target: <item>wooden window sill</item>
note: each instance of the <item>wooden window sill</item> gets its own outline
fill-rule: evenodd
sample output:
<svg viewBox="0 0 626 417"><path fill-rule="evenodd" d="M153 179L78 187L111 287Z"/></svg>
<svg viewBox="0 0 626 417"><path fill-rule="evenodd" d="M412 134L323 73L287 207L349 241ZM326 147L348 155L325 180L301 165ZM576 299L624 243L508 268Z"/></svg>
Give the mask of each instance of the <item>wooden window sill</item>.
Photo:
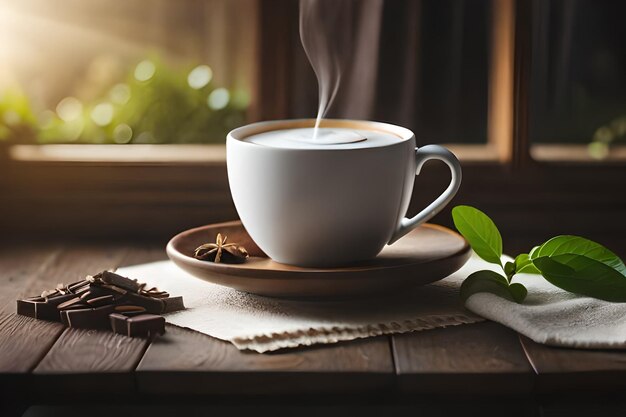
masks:
<svg viewBox="0 0 626 417"><path fill-rule="evenodd" d="M587 145L571 145L551 144L531 145L530 152L533 160L543 162L576 162L602 164L605 163L626 162L626 145L620 145L611 147L609 152L605 158L601 159L595 159L590 154Z"/></svg>
<svg viewBox="0 0 626 417"><path fill-rule="evenodd" d="M133 145L89 145L55 144L53 145L14 145L8 148L8 156L10 160L18 162L73 163L116 164L199 164L223 164L226 159L226 145L145 145L141 144Z"/></svg>
<svg viewBox="0 0 626 417"><path fill-rule="evenodd" d="M190 145L167 144L161 145L98 145L53 144L49 145L12 145L7 148L8 159L17 162L50 163L73 163L127 165L151 165L158 164L171 165L175 164L188 165L224 165L226 158L226 147L222 144ZM610 164L626 161L626 145L614 146L605 159L595 159L590 156L586 145L564 145L542 144L531 146L531 155L534 161L544 164L553 162L558 163ZM462 161L469 164L499 164L498 155L494 146L490 144L453 144L444 144Z"/></svg>

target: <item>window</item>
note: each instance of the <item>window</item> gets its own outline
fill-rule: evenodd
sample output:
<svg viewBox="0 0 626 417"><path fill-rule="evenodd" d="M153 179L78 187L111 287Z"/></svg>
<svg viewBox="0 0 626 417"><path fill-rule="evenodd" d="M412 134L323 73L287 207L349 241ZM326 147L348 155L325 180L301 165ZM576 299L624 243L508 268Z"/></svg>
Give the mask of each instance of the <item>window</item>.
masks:
<svg viewBox="0 0 626 417"><path fill-rule="evenodd" d="M490 2L483 0L469 4L459 0L409 1L361 2L354 10L352 50L351 61L345 64L337 100L329 112L328 117L378 120L398 124L413 129L420 143L485 143L487 134L487 116L489 55ZM290 31L285 47L289 50L288 65L292 74L287 80L288 88L287 106L283 117L296 118L310 117L316 113L318 101L317 82L301 45L298 33L298 9L296 3L284 19Z"/></svg>
<svg viewBox="0 0 626 417"><path fill-rule="evenodd" d="M8 0L0 4L0 38L3 44L0 54L0 139L23 143L220 143L229 130L244 123L252 92L254 74L256 1L252 0L113 1L99 0L90 1L62 0L53 3L43 0Z"/></svg>
<svg viewBox="0 0 626 417"><path fill-rule="evenodd" d="M534 2L532 44L532 68L530 138L533 144L551 144L535 147L535 156L543 159L567 157L592 158L598 160L623 157L623 148L626 138L626 39L626 29L621 18L626 12L625 2L583 0L579 1L560 1ZM568 149L554 144L573 144Z"/></svg>
<svg viewBox="0 0 626 417"><path fill-rule="evenodd" d="M7 0L0 5L0 138L0 219L5 231L97 236L167 236L186 227L237 217L228 191L223 142L227 129L256 120L315 116L318 88L298 37L298 2L291 0L182 0L84 1ZM453 149L464 164L464 183L456 201L482 207L502 228L511 250L521 250L547 236L564 232L580 234L606 243L610 247L621 247L626 230L622 215L626 210L625 179L623 124L626 80L622 2L541 0L371 0L356 2L355 55L338 100L328 116L385 120L414 129L421 144L440 141ZM434 195L445 185L447 172L434 166L418 177L418 188ZM42 133L51 121L69 125L66 138ZM118 113L129 90L133 98L143 97L128 114ZM68 120L78 111L84 121L77 136ZM417 194L411 210L417 211L429 197ZM449 211L434 220L449 225Z"/></svg>

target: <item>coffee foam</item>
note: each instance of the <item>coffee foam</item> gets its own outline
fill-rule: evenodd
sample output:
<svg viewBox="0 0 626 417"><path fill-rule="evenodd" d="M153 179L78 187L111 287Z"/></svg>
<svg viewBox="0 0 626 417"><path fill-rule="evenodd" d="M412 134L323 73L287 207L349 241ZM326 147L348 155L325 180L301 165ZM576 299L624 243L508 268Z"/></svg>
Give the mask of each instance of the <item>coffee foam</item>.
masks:
<svg viewBox="0 0 626 417"><path fill-rule="evenodd" d="M375 130L339 128L318 128L317 137L314 138L314 128L309 128L298 128L269 131L249 136L244 140L258 145L276 148L295 149L350 149L373 148L386 146L406 140L391 133Z"/></svg>

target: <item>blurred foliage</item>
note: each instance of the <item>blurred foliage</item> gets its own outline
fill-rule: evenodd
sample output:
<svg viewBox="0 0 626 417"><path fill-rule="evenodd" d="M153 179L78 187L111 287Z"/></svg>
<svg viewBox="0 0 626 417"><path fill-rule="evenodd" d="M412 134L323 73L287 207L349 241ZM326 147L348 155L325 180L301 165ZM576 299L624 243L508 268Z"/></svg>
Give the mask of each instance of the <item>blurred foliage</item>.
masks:
<svg viewBox="0 0 626 417"><path fill-rule="evenodd" d="M54 110L35 111L27 95L17 87L0 93L0 139L23 143L215 143L224 142L228 131L243 124L250 98L246 91L232 91L214 86L212 70L206 64L191 68L175 69L167 66L156 57L139 62L119 83L108 86L99 98L84 103L74 97L66 97L59 102Z"/></svg>
<svg viewBox="0 0 626 417"><path fill-rule="evenodd" d="M596 159L604 159L608 157L610 145L617 141L622 141L626 139L626 114L613 120L607 124L598 128L595 132L591 142L588 146L588 149L590 156Z"/></svg>
<svg viewBox="0 0 626 417"><path fill-rule="evenodd" d="M37 121L28 98L21 89L15 87L4 90L0 95L0 140L18 140L31 141L35 138L37 129Z"/></svg>

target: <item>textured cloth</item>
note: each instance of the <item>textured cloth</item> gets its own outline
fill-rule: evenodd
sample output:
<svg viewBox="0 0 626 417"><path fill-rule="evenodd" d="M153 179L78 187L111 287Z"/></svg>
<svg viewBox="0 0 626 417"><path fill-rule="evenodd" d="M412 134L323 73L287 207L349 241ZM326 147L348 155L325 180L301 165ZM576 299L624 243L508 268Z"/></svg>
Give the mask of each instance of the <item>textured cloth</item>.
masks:
<svg viewBox="0 0 626 417"><path fill-rule="evenodd" d="M490 293L477 293L468 298L465 305L469 310L483 317L500 323L515 330L538 343L550 345L577 348L612 349L626 349L626 303L614 303L572 294L552 285L539 275L527 274L518 274L512 282L519 282L526 286L529 295L521 305ZM497 270L497 266L484 264L485 269Z"/></svg>
<svg viewBox="0 0 626 417"><path fill-rule="evenodd" d="M182 295L187 309L166 315L166 322L192 329L232 343L240 349L249 349L261 352L293 347L350 340L383 334L401 333L482 321L482 317L501 323L539 343L564 347L626 349L626 303L613 303L575 295L557 288L538 275L520 274L513 280L522 283L528 288L528 296L522 305L489 293L478 293L469 297L464 309L459 299L458 290L463 280L475 270L486 269L498 271L497 266L485 262L473 256L463 268L441 281L392 295L354 300L328 301L294 301L257 296L244 293L197 279L176 267L172 262L166 261L121 268L119 273L168 291L173 295Z"/></svg>
<svg viewBox="0 0 626 417"><path fill-rule="evenodd" d="M170 260L121 268L118 273L167 291L174 296L182 295L187 309L166 315L166 321L172 324L192 329L232 343L239 349L250 349L259 352L324 343L331 343L384 334L399 333L477 322L484 320L464 309L459 300L458 289L460 283L475 267L476 261L472 260L456 273L438 282L389 296L377 296L355 300L314 301L288 300L258 296L241 292L195 278L177 267Z"/></svg>

